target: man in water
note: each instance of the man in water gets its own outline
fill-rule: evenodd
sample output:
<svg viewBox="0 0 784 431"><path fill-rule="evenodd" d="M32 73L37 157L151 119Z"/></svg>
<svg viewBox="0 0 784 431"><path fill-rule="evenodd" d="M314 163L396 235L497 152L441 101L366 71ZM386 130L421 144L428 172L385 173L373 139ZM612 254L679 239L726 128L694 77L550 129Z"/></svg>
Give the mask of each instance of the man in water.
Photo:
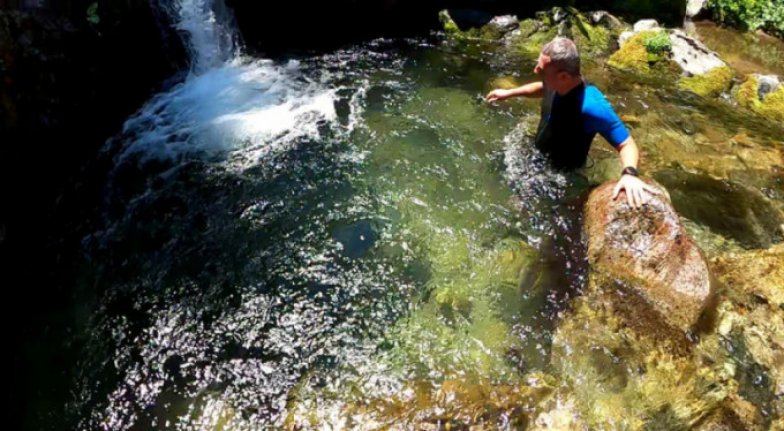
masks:
<svg viewBox="0 0 784 431"><path fill-rule="evenodd" d="M621 190L625 190L628 204L637 209L648 201L647 193L658 194L657 190L638 178L637 166L639 153L636 143L601 91L583 80L580 69L580 60L576 45L567 38L557 37L543 47L534 70L543 80L531 83L512 89L495 89L485 97L488 102L499 101L518 96L542 98L542 112L535 144L549 159L555 168L568 170L577 169L584 165L593 139L597 133L601 134L619 153L624 168L620 179L614 188L612 199L616 199Z"/></svg>

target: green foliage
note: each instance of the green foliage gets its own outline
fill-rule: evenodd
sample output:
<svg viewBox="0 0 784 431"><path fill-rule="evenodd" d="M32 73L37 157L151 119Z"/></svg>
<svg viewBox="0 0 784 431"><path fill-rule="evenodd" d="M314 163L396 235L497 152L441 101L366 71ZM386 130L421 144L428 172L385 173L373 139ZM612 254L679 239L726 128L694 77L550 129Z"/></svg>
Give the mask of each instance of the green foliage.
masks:
<svg viewBox="0 0 784 431"><path fill-rule="evenodd" d="M87 9L86 14L86 20L92 24L96 25L100 23L100 18L98 15L98 2L93 2Z"/></svg>
<svg viewBox="0 0 784 431"><path fill-rule="evenodd" d="M747 30L752 30L762 29L770 32L780 37L784 37L784 3L780 0L709 0L709 7L712 12L715 19L725 24L738 27Z"/></svg>
<svg viewBox="0 0 784 431"><path fill-rule="evenodd" d="M656 30L649 30L640 32L629 38L623 46L610 57L608 65L616 69L624 70L645 75L660 75L668 70L671 63L669 56L671 46L668 34L664 31Z"/></svg>
<svg viewBox="0 0 784 431"><path fill-rule="evenodd" d="M662 54L671 51L672 45L668 33L665 31L653 32L645 33L642 39L643 44L648 52L652 54Z"/></svg>

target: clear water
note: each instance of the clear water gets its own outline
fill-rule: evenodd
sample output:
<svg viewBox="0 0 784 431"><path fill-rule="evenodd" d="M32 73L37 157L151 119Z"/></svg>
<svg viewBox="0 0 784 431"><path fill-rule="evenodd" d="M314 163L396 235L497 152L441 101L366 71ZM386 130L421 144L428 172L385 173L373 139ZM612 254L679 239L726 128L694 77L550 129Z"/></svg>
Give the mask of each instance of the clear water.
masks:
<svg viewBox="0 0 784 431"><path fill-rule="evenodd" d="M252 429L288 426L383 427L383 417L437 423L444 413L420 400L444 384L500 388L519 386L537 370L547 370L552 331L560 313L585 282L578 231L580 202L596 168L617 155L597 137L588 169L572 174L553 173L530 146L527 138L539 115L536 101L512 101L492 106L481 101L495 77L511 74L524 81L531 78L532 60L499 54L493 47L462 48L434 39L380 40L328 54L278 62L235 56L221 63L202 62L183 83L149 101L107 145L104 156L112 167L107 174L103 225L84 238L83 313L77 338L84 347L69 408L80 429ZM674 167L732 180L765 195L781 210L781 154L778 127L738 113L719 102L707 102L673 90L642 87L593 63L586 71L629 122L643 152L643 168L650 172ZM513 407L465 402L451 415L482 416L500 427L514 427ZM709 219L687 224L707 253L740 248L739 240L712 232Z"/></svg>

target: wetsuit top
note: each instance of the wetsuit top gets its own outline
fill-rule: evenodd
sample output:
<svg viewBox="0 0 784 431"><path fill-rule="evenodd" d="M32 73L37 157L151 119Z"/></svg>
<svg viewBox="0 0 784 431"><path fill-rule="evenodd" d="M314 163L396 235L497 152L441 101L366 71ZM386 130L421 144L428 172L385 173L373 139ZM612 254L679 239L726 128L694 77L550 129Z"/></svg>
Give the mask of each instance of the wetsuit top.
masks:
<svg viewBox="0 0 784 431"><path fill-rule="evenodd" d="M628 131L601 91L593 85L583 82L568 93L562 96L551 90L545 89L542 105L542 113L536 140L536 146L547 155L555 168L562 169L575 169L584 165L594 136L599 133L612 145L616 148L630 136Z"/></svg>

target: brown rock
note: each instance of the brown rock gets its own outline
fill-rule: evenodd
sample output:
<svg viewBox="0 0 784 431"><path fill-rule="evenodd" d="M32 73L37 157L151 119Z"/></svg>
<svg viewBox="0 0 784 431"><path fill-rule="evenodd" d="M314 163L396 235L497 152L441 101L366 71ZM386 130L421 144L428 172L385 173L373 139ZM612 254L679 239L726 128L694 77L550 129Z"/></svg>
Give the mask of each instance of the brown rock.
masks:
<svg viewBox="0 0 784 431"><path fill-rule="evenodd" d="M686 232L670 202L663 195L655 196L638 211L628 207L623 191L615 202L611 198L615 182L608 182L594 190L586 203L584 229L588 243L588 259L591 266L592 282L606 289L613 289L612 295L622 301L628 309L621 309L637 326L654 328L664 326L684 332L694 328L703 312L713 299L713 285L707 264L701 252Z"/></svg>

